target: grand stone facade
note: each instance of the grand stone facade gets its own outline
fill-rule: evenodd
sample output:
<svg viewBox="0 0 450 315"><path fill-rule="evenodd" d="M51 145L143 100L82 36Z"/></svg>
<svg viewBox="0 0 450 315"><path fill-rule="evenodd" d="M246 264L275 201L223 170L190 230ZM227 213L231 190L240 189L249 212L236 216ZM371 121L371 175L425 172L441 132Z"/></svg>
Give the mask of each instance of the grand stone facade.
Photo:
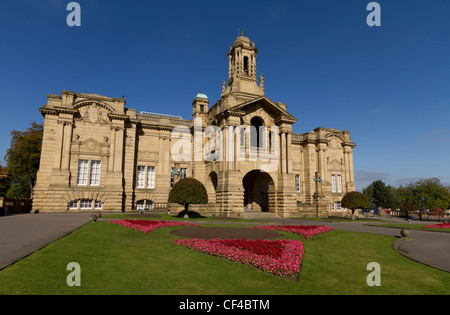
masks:
<svg viewBox="0 0 450 315"><path fill-rule="evenodd" d="M194 207L200 213L227 216L244 216L249 213L266 212L285 217L308 215L319 216L338 215L346 212L339 205L344 193L355 190L353 167L353 144L348 131L326 128L317 128L313 131L302 134L292 133L292 126L297 120L288 112L285 104L273 101L265 96L264 78L256 73L256 56L258 51L254 43L241 33L228 51L229 67L228 81L223 81L221 98L211 107L207 96L201 92L194 98L192 120L186 120L176 116L141 112L125 107L125 99L62 90L61 95L51 94L47 96L48 103L39 109L44 118L44 131L40 167L34 192L33 209L42 212L92 211L132 211L138 209L151 209L167 202L171 186L180 178L193 177L201 181L207 189L210 204Z"/></svg>

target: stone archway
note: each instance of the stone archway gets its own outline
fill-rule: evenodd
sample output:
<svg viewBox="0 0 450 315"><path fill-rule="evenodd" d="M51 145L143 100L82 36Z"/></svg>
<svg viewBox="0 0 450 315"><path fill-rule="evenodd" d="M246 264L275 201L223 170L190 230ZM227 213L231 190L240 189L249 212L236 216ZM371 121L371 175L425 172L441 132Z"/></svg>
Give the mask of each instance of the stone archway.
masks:
<svg viewBox="0 0 450 315"><path fill-rule="evenodd" d="M205 187L207 191L208 195L208 199L209 203L215 203L216 201L217 184L218 182L217 173L214 171L212 171L209 175L207 179Z"/></svg>
<svg viewBox="0 0 450 315"><path fill-rule="evenodd" d="M275 196L275 189L274 182L272 178L268 173L258 170L252 170L246 174L243 178L244 196L244 208L247 208L249 210L267 212L275 212L274 206L275 202L272 200Z"/></svg>

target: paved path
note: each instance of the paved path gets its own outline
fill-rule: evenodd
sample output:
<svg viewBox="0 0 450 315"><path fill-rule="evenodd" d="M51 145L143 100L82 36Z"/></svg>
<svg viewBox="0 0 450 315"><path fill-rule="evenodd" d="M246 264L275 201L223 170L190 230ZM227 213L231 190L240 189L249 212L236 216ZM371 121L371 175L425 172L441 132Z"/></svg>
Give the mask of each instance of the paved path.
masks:
<svg viewBox="0 0 450 315"><path fill-rule="evenodd" d="M70 233L76 229L89 222L90 213L45 213L41 214L25 214L0 217L0 270L56 240ZM399 244L396 249L402 254L414 260L436 268L450 272L450 233L445 233L410 230L410 239ZM401 229L395 228L373 227L363 223L349 222L328 222L274 218L265 219L267 224L291 224L306 225L317 224L330 226L338 230L344 230L393 236L399 237ZM223 223L223 220L217 220L213 223Z"/></svg>
<svg viewBox="0 0 450 315"><path fill-rule="evenodd" d="M423 231L410 229L410 237L407 241L398 242L395 249L401 254L413 260L444 271L450 272L450 233L433 231ZM295 224L293 222L302 222L297 224L308 225L314 224L330 226L338 230L343 230L392 236L400 237L401 228L379 227L371 226L367 223L349 222L333 222L313 221L286 219L270 220L284 224ZM407 222L403 220L396 220L395 223L405 224ZM415 222L409 224L422 224L425 222ZM373 223L377 223L376 219Z"/></svg>
<svg viewBox="0 0 450 315"><path fill-rule="evenodd" d="M0 269L1 269L42 248L54 241L70 233L76 229L89 222L89 214L83 213L56 213L54 214L25 214L6 216L0 216Z"/></svg>

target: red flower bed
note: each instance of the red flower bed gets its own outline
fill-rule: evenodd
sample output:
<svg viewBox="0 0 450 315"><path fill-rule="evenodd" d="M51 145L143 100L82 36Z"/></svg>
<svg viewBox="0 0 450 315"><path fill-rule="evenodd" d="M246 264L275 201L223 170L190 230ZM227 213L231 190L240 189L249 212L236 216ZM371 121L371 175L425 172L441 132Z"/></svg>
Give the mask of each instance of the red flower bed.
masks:
<svg viewBox="0 0 450 315"><path fill-rule="evenodd" d="M111 223L120 225L146 233L150 233L154 229L163 227L184 226L202 226L195 224L191 223L179 222L166 221L154 220L155 221L149 220L112 220Z"/></svg>
<svg viewBox="0 0 450 315"><path fill-rule="evenodd" d="M450 228L450 223L439 223L441 224L426 225L425 228Z"/></svg>
<svg viewBox="0 0 450 315"><path fill-rule="evenodd" d="M256 267L266 272L281 276L298 276L300 269L302 256L304 252L303 245L300 241L288 240L274 240L276 241L262 240L234 239L229 240L215 239L210 240L202 239L181 239L174 241L174 244L188 247L190 249L215 256L225 258L233 262L237 262Z"/></svg>
<svg viewBox="0 0 450 315"><path fill-rule="evenodd" d="M274 225L270 225L268 226L262 226L252 227L254 228L272 230L279 230L287 232L290 232L302 235L306 238L311 238L315 235L326 233L335 229L326 226L310 225L280 225L278 226Z"/></svg>

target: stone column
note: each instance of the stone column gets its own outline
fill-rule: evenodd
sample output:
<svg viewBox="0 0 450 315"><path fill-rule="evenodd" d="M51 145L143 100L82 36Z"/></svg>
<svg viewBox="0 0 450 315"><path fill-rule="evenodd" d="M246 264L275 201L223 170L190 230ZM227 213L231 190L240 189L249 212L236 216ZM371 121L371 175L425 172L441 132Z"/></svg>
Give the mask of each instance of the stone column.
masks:
<svg viewBox="0 0 450 315"><path fill-rule="evenodd" d="M124 128L122 127L115 127L116 132L115 135L116 140L115 149L114 170L114 172L122 172L123 158L124 132Z"/></svg>
<svg viewBox="0 0 450 315"><path fill-rule="evenodd" d="M116 135L117 129L116 127L111 126L111 134L110 139L111 137L111 143L109 155L108 168L108 172L114 172L115 160Z"/></svg>
<svg viewBox="0 0 450 315"><path fill-rule="evenodd" d="M65 171L69 171L70 159L70 152L72 137L73 126L73 122L64 122L63 127L64 128L63 137L64 139L62 147L62 162L61 169Z"/></svg>
<svg viewBox="0 0 450 315"><path fill-rule="evenodd" d="M285 135L287 135L287 146L286 148L287 152L286 157L287 155L287 166L286 173L292 173L292 160L291 143L291 133L289 132Z"/></svg>
<svg viewBox="0 0 450 315"><path fill-rule="evenodd" d="M286 146L286 134L285 132L281 132L280 135L281 139L280 148L281 169L281 173L283 174L287 173L286 171L287 167L287 163L286 154L287 151Z"/></svg>
<svg viewBox="0 0 450 315"><path fill-rule="evenodd" d="M55 151L55 155L53 168L59 170L61 169L61 164L63 147L64 131L64 122L59 120L57 122L58 129L57 130L56 138Z"/></svg>

